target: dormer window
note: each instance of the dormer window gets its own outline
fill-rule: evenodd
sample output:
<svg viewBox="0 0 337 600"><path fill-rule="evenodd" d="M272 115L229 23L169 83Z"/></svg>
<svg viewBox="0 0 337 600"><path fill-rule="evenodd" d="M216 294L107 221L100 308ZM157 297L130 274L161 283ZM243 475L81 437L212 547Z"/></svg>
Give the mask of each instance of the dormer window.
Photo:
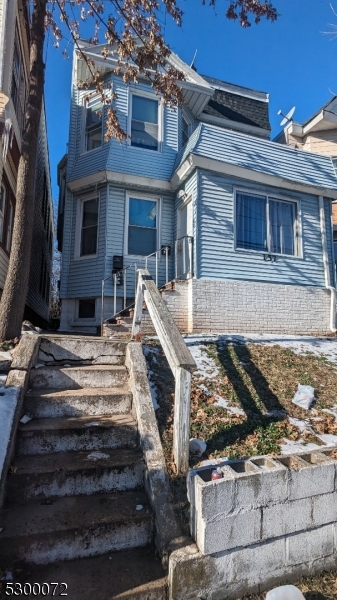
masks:
<svg viewBox="0 0 337 600"><path fill-rule="evenodd" d="M139 148L156 151L160 150L160 131L159 122L160 108L158 100L145 95L131 94L131 107L129 123L129 127L130 145Z"/></svg>
<svg viewBox="0 0 337 600"><path fill-rule="evenodd" d="M86 99L85 120L85 150L88 151L96 149L102 146L102 135L103 131L102 122L102 104L99 98L95 98L90 100Z"/></svg>

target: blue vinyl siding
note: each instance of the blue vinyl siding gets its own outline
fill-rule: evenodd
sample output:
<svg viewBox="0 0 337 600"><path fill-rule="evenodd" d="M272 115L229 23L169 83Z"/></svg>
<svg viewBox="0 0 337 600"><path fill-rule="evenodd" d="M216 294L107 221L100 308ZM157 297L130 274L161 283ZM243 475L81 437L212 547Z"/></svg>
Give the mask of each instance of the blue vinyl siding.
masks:
<svg viewBox="0 0 337 600"><path fill-rule="evenodd" d="M97 257L74 259L76 222L77 204L77 197L71 198L70 193L68 199L67 222L68 230L65 234L65 240L62 263L62 273L63 285L61 291L61 297L73 298L88 297L96 297L101 295L101 281L104 275L104 264L106 251L105 243L106 209L107 185L98 190L100 199L99 212L97 252Z"/></svg>
<svg viewBox="0 0 337 600"><path fill-rule="evenodd" d="M196 275L195 269L196 265L196 253L198 233L198 228L196 227L197 219L197 208L198 178L198 174L196 170L189 179L185 183L183 190L188 197L192 197L193 209L193 250L193 261L194 275ZM175 240L178 236L177 231L177 216L179 208L183 205L183 200L177 197L175 203L174 226L174 236Z"/></svg>
<svg viewBox="0 0 337 600"><path fill-rule="evenodd" d="M124 268L137 261L137 257L132 257L124 256L124 247L125 218L126 196L126 190L117 186L110 185L107 215L107 235L105 269L105 277L110 277L112 270L113 255L124 257ZM174 219L174 196L161 196L161 221L159 246L171 243L173 239ZM127 285L127 297L132 298L134 295L134 269L130 269L128 274ZM160 256L158 267L159 284L164 283L165 275L165 256ZM153 258L148 260L148 267L151 274L155 279L155 259ZM106 296L112 295L113 291L112 279L106 281ZM142 189L142 195L158 197L153 191L148 193ZM117 286L117 296L123 296L123 286ZM172 265L170 260L169 279L173 277ZM137 191L128 190L129 194L133 194L137 198ZM145 265L143 261L138 267L144 269Z"/></svg>
<svg viewBox="0 0 337 600"><path fill-rule="evenodd" d="M288 181L295 181L299 183L325 188L337 189L337 179L330 158L325 156L299 150L243 133L236 132L209 125L199 124L184 152L180 153L175 165L176 169L190 152L197 155L242 167L251 170L278 177Z"/></svg>
<svg viewBox="0 0 337 600"><path fill-rule="evenodd" d="M179 111L168 107L163 107L163 138L162 151L154 151L131 147L125 142L121 143L113 138L108 142L104 142L102 147L91 151L81 153L81 145L83 122L83 112L82 103L85 92L79 92L75 90L72 103L69 148L68 181L72 181L95 173L99 171L108 170L164 180L168 180L172 173L178 150L179 137L178 133ZM152 91L149 86L141 83L136 87L129 88L118 76L112 78L113 89L117 94L117 98L113 104L116 109L121 127L127 132L128 107L131 92Z"/></svg>
<svg viewBox="0 0 337 600"><path fill-rule="evenodd" d="M328 257L330 274L330 278L331 286L335 286L336 282L335 281L335 271L333 246L332 223L332 201L326 198L324 200L325 219L327 239Z"/></svg>
<svg viewBox="0 0 337 600"><path fill-rule="evenodd" d="M197 211L197 278L226 279L260 281L283 284L325 286L324 275L318 201L316 196L294 193L288 195L282 190L250 184L234 178L228 178L204 171L199 171L199 187ZM234 186L267 193L273 193L289 199L301 199L303 253L303 259L277 256L276 262L265 262L262 253L234 249ZM332 252L331 233L328 242L330 257Z"/></svg>

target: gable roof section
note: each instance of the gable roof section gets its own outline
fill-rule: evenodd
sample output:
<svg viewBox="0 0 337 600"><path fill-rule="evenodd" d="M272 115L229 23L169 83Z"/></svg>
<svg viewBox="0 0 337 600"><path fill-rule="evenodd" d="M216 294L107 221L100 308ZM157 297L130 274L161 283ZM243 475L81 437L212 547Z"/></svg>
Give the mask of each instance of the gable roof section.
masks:
<svg viewBox="0 0 337 600"><path fill-rule="evenodd" d="M202 161L198 160L193 161L193 157L202 157L206 169L226 171L224 164L231 168L227 168L227 172L235 173L245 179L268 181L272 185L277 185L294 189L306 188L309 193L321 193L333 197L337 197L337 178L330 158L325 156L302 151L254 136L201 123L191 137L187 145L177 157L172 182L177 184L177 179L184 179L188 170L188 163L200 166Z"/></svg>

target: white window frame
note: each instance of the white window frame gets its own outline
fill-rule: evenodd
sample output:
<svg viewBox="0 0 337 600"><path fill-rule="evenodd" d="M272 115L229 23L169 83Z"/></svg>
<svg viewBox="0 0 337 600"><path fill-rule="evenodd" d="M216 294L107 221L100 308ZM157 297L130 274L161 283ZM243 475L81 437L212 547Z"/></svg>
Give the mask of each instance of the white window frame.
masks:
<svg viewBox="0 0 337 600"><path fill-rule="evenodd" d="M104 143L104 123L105 105L103 105L100 96L96 95L87 95L83 97L82 102L82 110L81 133L81 154L87 154L101 149ZM87 109L90 103L94 103L98 101L102 104L102 115L101 140L101 144L98 148L94 148L88 151L86 147L87 143L86 128L86 123Z"/></svg>
<svg viewBox="0 0 337 600"><path fill-rule="evenodd" d="M128 137L127 142L128 146L134 150L138 150L142 152L158 153L162 153L163 149L163 142L164 120L164 114L163 105L159 98L155 94L132 88L133 89L129 89L128 98L128 110L127 131ZM134 95L137 96L141 96L158 102L158 149L154 150L146 148L142 148L137 146L132 146L131 141L131 134L132 112L132 99Z"/></svg>
<svg viewBox="0 0 337 600"><path fill-rule="evenodd" d="M125 216L124 239L124 257L139 258L145 258L145 255L131 254L128 253L128 239L129 217L129 204L130 198L143 200L147 200L152 202L155 201L157 202L157 209L156 214L157 224L156 247L156 251L158 251L160 247L161 233L161 212L162 198L158 196L154 196L142 194L140 194L137 192L126 192ZM149 259L151 260L153 258L155 261L155 255Z"/></svg>
<svg viewBox="0 0 337 600"><path fill-rule="evenodd" d="M335 171L336 177L337 175L337 156L332 156L331 158L333 166L333 167Z"/></svg>
<svg viewBox="0 0 337 600"><path fill-rule="evenodd" d="M263 255L267 255L278 256L289 259L303 259L303 248L302 225L301 200L293 197L288 197L266 192L259 190L239 188L234 188L234 201L233 212L234 234L234 251L238 252L253 253ZM237 203L237 193L258 196L265 198L267 203L266 210L267 240L267 248L264 250L260 250L248 249L237 247L236 207ZM269 251L270 245L270 231L269 208L269 199L296 205L295 227L294 234L294 246L296 253L292 255L273 252Z"/></svg>
<svg viewBox="0 0 337 600"><path fill-rule="evenodd" d="M76 216L75 238L74 251L74 260L82 260L91 259L97 257L98 253L99 236L100 218L100 196L99 192L93 193L83 196L77 197ZM81 239L82 231L83 209L84 202L88 201L94 199L98 199L98 209L97 230L96 253L88 255L81 255Z"/></svg>
<svg viewBox="0 0 337 600"><path fill-rule="evenodd" d="M187 111L183 108L181 112L181 148L185 147L187 141L184 145L182 137L183 133L183 130L182 125L184 119L187 124L188 128L188 139L189 139L192 133L192 123L191 119L187 113Z"/></svg>
<svg viewBox="0 0 337 600"><path fill-rule="evenodd" d="M90 324L95 323L96 323L97 319L97 298L96 298L92 296L88 296L90 297L81 298L77 298L76 301L76 313L75 322L86 323ZM95 300L95 316L93 317L80 317L79 314L79 309L80 301L84 301L82 300Z"/></svg>

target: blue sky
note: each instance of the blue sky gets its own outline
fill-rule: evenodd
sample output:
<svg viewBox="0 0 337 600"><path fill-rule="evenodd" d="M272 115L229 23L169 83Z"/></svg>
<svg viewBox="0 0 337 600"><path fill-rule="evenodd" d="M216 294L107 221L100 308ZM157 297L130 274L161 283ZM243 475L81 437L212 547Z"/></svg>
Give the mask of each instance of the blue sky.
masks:
<svg viewBox="0 0 337 600"><path fill-rule="evenodd" d="M227 0L218 0L217 10L202 5L202 0L181 0L180 4L184 12L184 21L181 29L167 19L165 27L167 40L171 48L189 65L197 48L196 66L199 73L209 75L226 81L270 93L270 117L273 138L280 130L278 110L285 112L296 104L295 120L302 123L337 92L337 35L323 35L324 31L333 31L333 23L337 27L337 18L331 10L329 0L275 0L274 4L281 15L275 23L263 22L248 29L242 29L239 24L228 21L224 15ZM46 85L45 90L51 171L54 200L58 195L56 172L57 164L65 152L68 136L70 101L71 60L64 59L60 49L54 49L49 38L46 54ZM73 49L69 46L68 51L70 55ZM334 6L337 13L337 0Z"/></svg>

